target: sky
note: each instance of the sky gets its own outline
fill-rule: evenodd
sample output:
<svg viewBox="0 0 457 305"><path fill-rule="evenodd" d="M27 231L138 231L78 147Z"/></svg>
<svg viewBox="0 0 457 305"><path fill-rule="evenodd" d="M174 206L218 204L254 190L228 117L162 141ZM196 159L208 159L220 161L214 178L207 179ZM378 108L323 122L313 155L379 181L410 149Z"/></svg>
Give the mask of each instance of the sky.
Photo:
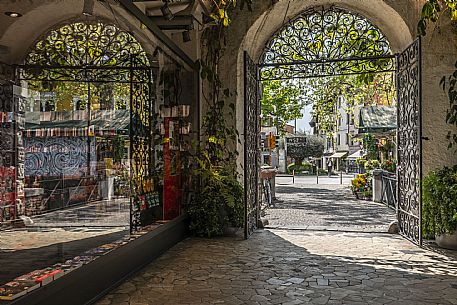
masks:
<svg viewBox="0 0 457 305"><path fill-rule="evenodd" d="M310 134L312 129L309 124L312 118L310 113L312 109L312 105L308 105L308 107L307 105L303 111L302 109L303 117L302 119L297 119L297 130L303 130L308 134ZM295 122L296 121L291 121L287 123L293 126L294 126Z"/></svg>

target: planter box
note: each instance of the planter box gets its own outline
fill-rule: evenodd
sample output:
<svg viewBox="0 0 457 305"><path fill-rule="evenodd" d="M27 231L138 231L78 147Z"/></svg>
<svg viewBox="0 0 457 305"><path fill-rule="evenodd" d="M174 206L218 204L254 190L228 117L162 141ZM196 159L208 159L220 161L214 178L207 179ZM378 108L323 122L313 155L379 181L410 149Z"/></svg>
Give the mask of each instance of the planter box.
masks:
<svg viewBox="0 0 457 305"><path fill-rule="evenodd" d="M363 195L361 192L354 191L353 193L355 196L357 200L372 201L372 196L368 196L368 197Z"/></svg>

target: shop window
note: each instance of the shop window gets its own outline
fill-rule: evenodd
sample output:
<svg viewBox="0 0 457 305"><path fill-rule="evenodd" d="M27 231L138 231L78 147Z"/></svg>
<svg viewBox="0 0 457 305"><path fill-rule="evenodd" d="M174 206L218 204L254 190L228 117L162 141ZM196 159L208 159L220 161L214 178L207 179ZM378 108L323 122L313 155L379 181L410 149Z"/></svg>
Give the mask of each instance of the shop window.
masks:
<svg viewBox="0 0 457 305"><path fill-rule="evenodd" d="M68 228L77 228L77 256L95 245L86 241L95 236L103 243L110 242L129 232L139 230L151 224L162 224L182 214L182 205L191 195L192 185L188 155L193 151L190 145L193 135L192 127L197 126L198 115L192 112L197 108L194 74L186 70L162 52L160 61L146 54L132 35L116 26L97 22L90 23L76 22L54 30L37 43L17 72L22 87L5 86L0 88L0 192L3 196L0 205L0 224L17 220L22 216L31 217L31 226L48 228L52 243L71 242L61 233ZM6 281L34 269L37 257L16 269L2 269ZM59 45L64 40L71 52L61 52ZM100 50L94 50L94 38ZM90 232L87 227L98 228ZM166 63L158 67L157 62ZM45 246L37 243L36 248Z"/></svg>

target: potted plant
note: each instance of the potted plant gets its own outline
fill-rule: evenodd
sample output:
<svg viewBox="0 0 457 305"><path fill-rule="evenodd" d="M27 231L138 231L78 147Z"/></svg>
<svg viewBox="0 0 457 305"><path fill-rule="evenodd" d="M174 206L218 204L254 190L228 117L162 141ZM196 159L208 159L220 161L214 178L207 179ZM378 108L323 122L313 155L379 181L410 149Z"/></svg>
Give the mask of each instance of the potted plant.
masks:
<svg viewBox="0 0 457 305"><path fill-rule="evenodd" d="M237 179L232 169L225 167L221 168L212 165L206 153L204 160L197 159L199 167L195 171L196 176L200 178L201 183L201 187L197 192L193 203L188 208L188 213L191 219L190 226L190 230L199 236L211 237L226 234L232 234L239 228L243 226L244 208L244 193L242 185Z"/></svg>
<svg viewBox="0 0 457 305"><path fill-rule="evenodd" d="M378 160L374 159L375 160L369 160L364 163L364 166L365 170L370 171L374 170L375 169L379 169L381 166L380 162Z"/></svg>
<svg viewBox="0 0 457 305"><path fill-rule="evenodd" d="M372 180L366 175L368 174L358 174L355 179L354 178L351 182L351 189L353 193L356 197L358 199L362 199L367 200L371 199L372 195L372 187L370 181Z"/></svg>
<svg viewBox="0 0 457 305"><path fill-rule="evenodd" d="M422 225L424 238L432 239L435 238L436 242L440 247L452 249L457 249L457 165L450 167L445 167L439 170L430 172L424 179L423 184L423 200L422 215L423 223Z"/></svg>
<svg viewBox="0 0 457 305"><path fill-rule="evenodd" d="M395 173L396 171L396 161L394 160L386 160L382 163L381 168L384 170L389 172L390 173Z"/></svg>

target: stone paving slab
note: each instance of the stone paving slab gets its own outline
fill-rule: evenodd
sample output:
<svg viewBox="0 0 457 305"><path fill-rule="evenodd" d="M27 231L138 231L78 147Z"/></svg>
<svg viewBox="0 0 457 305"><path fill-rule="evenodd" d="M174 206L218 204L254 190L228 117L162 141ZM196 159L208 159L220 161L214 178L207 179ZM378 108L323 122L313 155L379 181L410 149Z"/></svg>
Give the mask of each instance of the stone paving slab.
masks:
<svg viewBox="0 0 457 305"><path fill-rule="evenodd" d="M366 232L388 232L388 225L396 219L395 211L386 207L385 205L367 201L356 200L350 190L349 186L333 185L296 184L287 186L281 185L276 185L276 198L281 201L273 207L267 209L265 217L268 221L268 228L281 229L310 230L318 230Z"/></svg>
<svg viewBox="0 0 457 305"><path fill-rule="evenodd" d="M396 235L383 234L273 230L256 231L248 242L235 237L212 239L190 238L177 245L98 302L97 305L160 304L364 304L457 304L457 257L455 252L444 251L437 253L416 246Z"/></svg>

